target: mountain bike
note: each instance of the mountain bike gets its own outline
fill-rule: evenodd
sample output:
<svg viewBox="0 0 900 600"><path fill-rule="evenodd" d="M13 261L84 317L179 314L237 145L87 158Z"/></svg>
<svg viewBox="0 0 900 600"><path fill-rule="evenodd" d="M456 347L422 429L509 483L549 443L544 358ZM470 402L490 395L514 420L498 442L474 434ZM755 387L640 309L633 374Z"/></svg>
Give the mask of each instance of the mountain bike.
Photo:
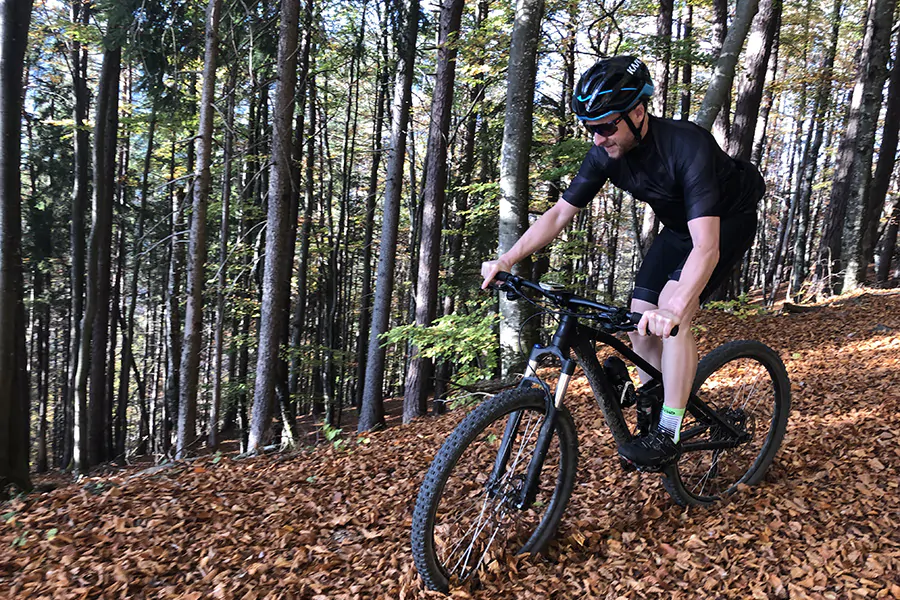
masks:
<svg viewBox="0 0 900 600"><path fill-rule="evenodd" d="M465 416L439 449L421 485L412 519L411 544L416 567L428 588L448 592L450 586L476 580L483 569L499 570L505 554L540 553L555 534L574 487L578 454L575 423L563 400L577 364L582 369L616 443L621 445L650 430L661 409L663 398L662 375L615 335L634 330L642 315L580 297L556 286L537 283L503 272L496 279L509 298L529 302L559 319L549 345L535 345L519 385L485 400ZM790 383L783 363L775 351L758 341L742 340L721 344L700 361L683 422L678 461L659 469L664 487L678 505L707 505L761 480L773 460L784 435L790 408ZM616 351L653 378L636 389L621 359L614 355L599 363L596 343ZM542 359L554 358L560 369L554 388L537 372ZM623 469L635 468L621 458Z"/></svg>

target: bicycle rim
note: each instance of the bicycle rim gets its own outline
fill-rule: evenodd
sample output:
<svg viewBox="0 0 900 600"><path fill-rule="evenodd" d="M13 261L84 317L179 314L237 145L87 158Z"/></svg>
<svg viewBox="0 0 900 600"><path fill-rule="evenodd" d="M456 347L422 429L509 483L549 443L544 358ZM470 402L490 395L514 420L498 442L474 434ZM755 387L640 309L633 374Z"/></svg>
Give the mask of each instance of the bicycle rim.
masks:
<svg viewBox="0 0 900 600"><path fill-rule="evenodd" d="M782 363L772 351L759 344L769 352L758 351L756 345L745 344L726 347L698 370L699 387L695 387L697 396L722 419L743 435L743 440L732 448L686 451L676 465L674 474L678 490L672 495L683 504L707 504L735 491L740 484L753 485L761 479L771 462L783 436L789 407L789 387ZM735 436L726 429L703 417L686 413L682 428L682 442L687 449L693 444L715 443L724 441L737 442Z"/></svg>

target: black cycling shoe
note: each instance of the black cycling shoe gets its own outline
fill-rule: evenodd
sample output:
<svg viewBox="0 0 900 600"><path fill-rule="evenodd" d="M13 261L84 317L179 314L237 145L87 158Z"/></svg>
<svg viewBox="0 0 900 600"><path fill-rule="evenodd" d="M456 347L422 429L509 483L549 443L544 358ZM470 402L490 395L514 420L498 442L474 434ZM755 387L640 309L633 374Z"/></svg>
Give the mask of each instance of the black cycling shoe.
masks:
<svg viewBox="0 0 900 600"><path fill-rule="evenodd" d="M653 430L649 434L635 438L630 442L618 448L618 452L624 459L642 469L659 469L676 462L680 455L680 446L674 442L668 434L658 430Z"/></svg>

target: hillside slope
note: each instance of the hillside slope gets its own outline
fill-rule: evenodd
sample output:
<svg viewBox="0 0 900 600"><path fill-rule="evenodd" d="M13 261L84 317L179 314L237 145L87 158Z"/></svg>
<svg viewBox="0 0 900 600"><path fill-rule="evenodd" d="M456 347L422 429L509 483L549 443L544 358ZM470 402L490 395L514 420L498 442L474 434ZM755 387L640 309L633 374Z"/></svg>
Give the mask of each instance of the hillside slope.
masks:
<svg viewBox="0 0 900 600"><path fill-rule="evenodd" d="M705 310L699 319L703 351L730 339L757 338L779 350L793 381L793 410L783 448L762 484L710 509L683 509L673 505L655 476L621 472L612 442L582 377L573 381L570 407L578 424L581 454L577 486L548 560L519 561L518 572L497 574L471 595L480 598L795 598L900 597L900 293L872 291L835 300L812 313L739 317ZM369 444L350 441L346 449L327 448L239 461L209 457L150 474L94 478L8 504L0 510L0 596L15 598L415 598L435 595L423 591L412 564L408 539L412 509L421 479L440 443L463 415L459 410L437 419L428 419L368 436Z"/></svg>

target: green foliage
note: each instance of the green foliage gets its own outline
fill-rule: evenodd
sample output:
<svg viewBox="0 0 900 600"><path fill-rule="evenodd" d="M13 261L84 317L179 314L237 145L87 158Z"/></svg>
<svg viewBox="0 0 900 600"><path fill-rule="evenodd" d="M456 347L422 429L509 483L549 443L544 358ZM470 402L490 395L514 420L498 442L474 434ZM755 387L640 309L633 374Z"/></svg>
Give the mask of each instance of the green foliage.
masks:
<svg viewBox="0 0 900 600"><path fill-rule="evenodd" d="M549 162L552 166L548 167L540 173L540 178L547 181L552 181L577 173L584 156L589 149L591 144L587 138L574 138L565 140L549 147L543 157L543 161Z"/></svg>
<svg viewBox="0 0 900 600"><path fill-rule="evenodd" d="M467 385L490 377L497 367L496 344L494 329L499 320L499 316L491 310L493 299L478 299L469 301L467 314L458 313L437 318L432 327L420 327L413 324L396 327L383 335L382 339L388 344L407 343L417 346L421 355L440 361L450 361L459 368L455 380L459 385Z"/></svg>
<svg viewBox="0 0 900 600"><path fill-rule="evenodd" d="M466 408L474 406L480 403L484 395L476 394L466 394L453 398L448 404L449 410L455 410L461 408Z"/></svg>
<svg viewBox="0 0 900 600"><path fill-rule="evenodd" d="M323 433L327 441L331 442L334 448L340 450L346 446L345 440L341 437L342 429L333 427L327 423L323 423L322 427Z"/></svg>
<svg viewBox="0 0 900 600"><path fill-rule="evenodd" d="M738 298L730 300L718 301L712 301L705 304L705 308L716 310L720 310L734 315L743 320L748 316L754 316L766 314L767 310L762 306L750 304L747 294L741 294Z"/></svg>

